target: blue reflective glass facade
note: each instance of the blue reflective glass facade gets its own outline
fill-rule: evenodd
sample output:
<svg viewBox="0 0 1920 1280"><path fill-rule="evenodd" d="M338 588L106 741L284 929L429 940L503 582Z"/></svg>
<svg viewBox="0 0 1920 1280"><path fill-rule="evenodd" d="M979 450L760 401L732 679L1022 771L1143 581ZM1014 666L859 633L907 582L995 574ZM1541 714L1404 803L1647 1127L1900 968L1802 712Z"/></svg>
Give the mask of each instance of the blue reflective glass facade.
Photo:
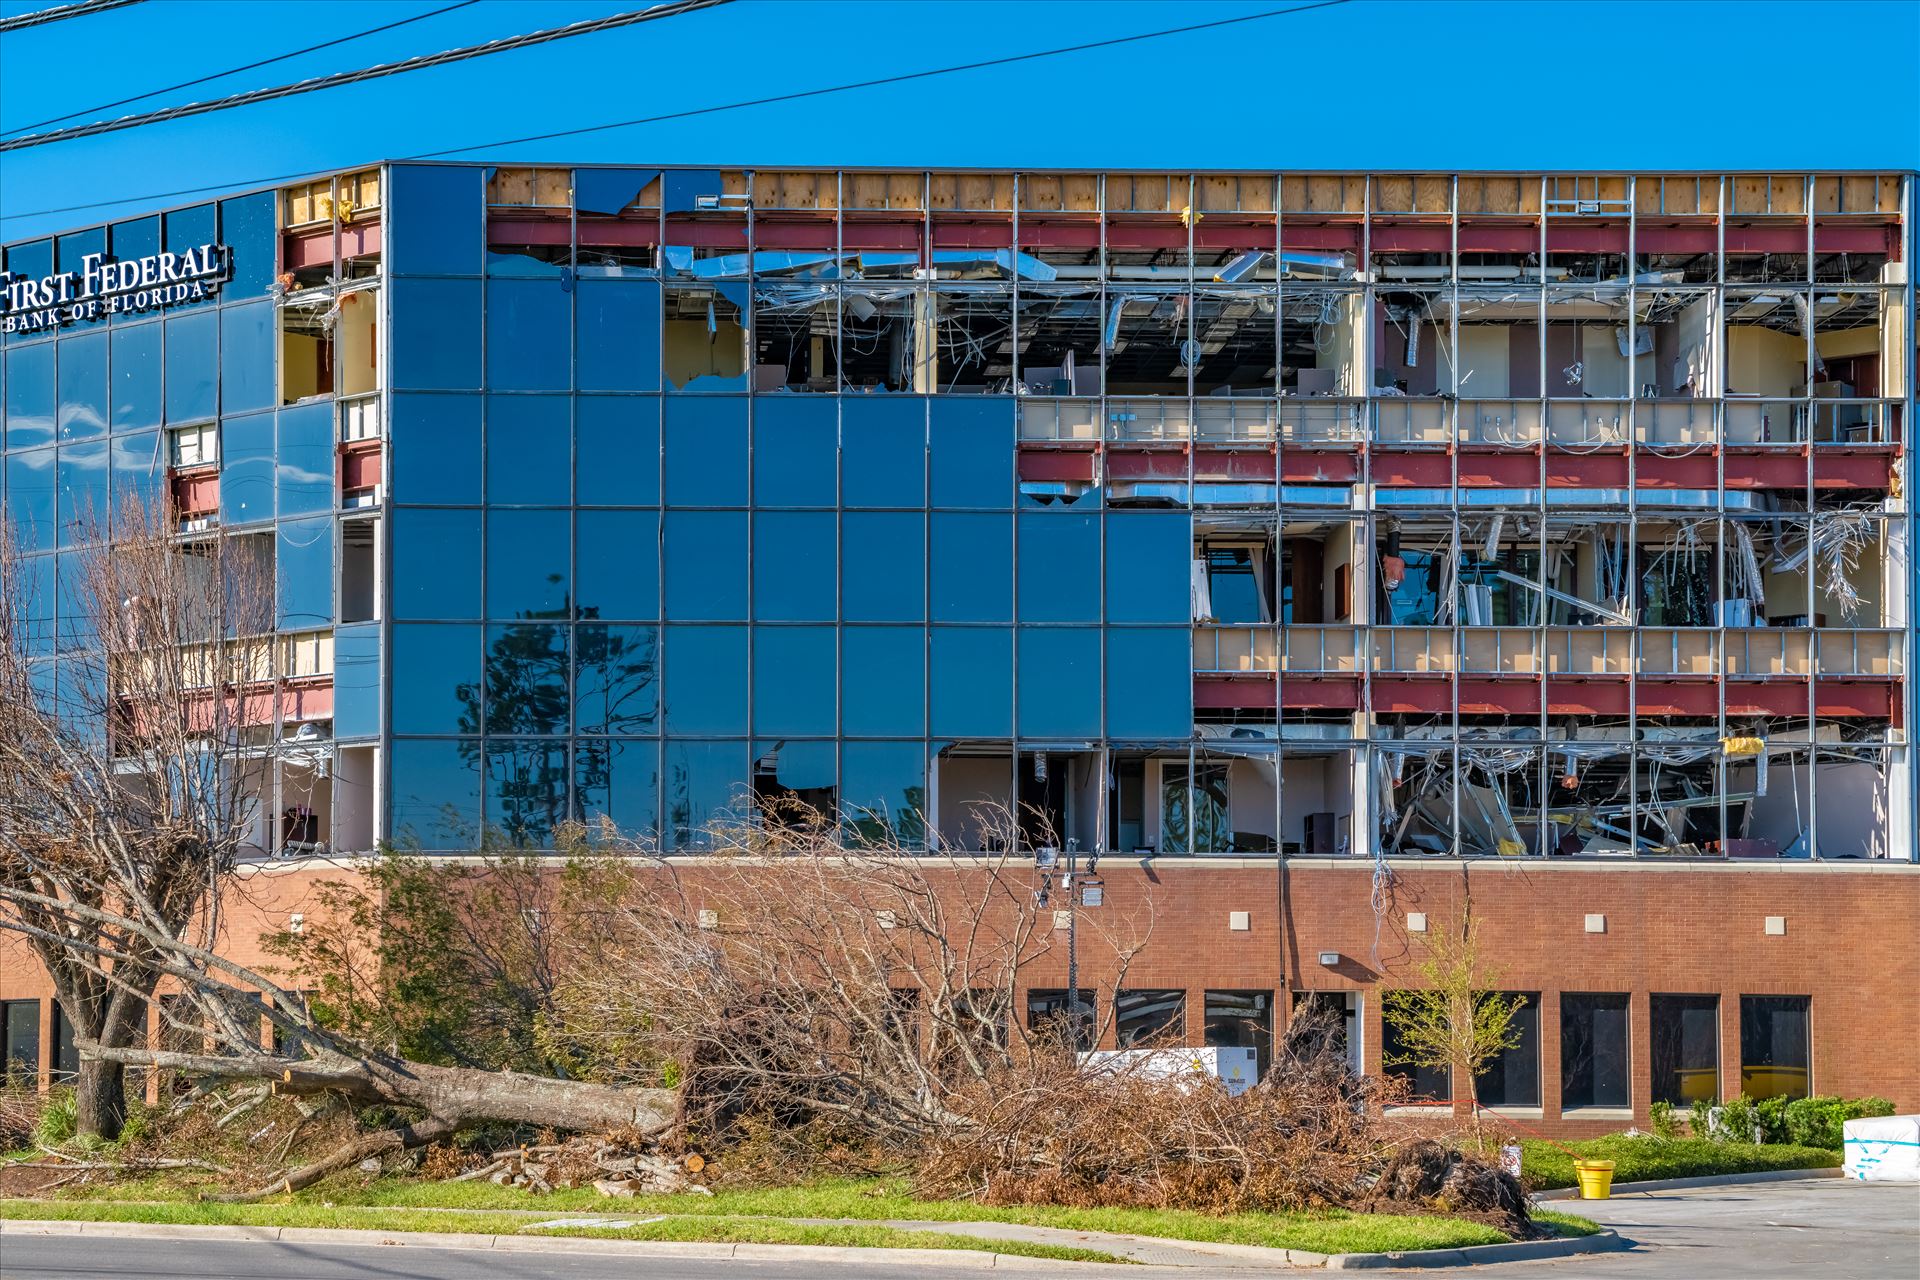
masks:
<svg viewBox="0 0 1920 1280"><path fill-rule="evenodd" d="M1903 593L1868 584L1875 618L1847 621L1847 670L1816 584L1788 609L1794 533L1829 490L1888 547L1910 522L1897 483L1821 462L1869 446L1901 468L1912 378L1875 363L1909 322L1913 287L1864 248L1821 253L1818 214L1799 220L1812 254L1745 253L1767 237L1729 211L1572 210L1471 208L1460 177L1401 206L1377 179L1330 187L1282 176L759 175L709 170L543 169L399 163L5 247L10 280L222 244L228 268L213 294L14 334L0 339L0 495L27 556L33 635L52 671L78 553L125 492L170 498L185 536L252 536L271 565L291 716L327 742L325 765L276 766L270 847L288 809L327 806L318 844L548 847L559 824L607 819L672 851L699 850L716 815L770 813L786 798L837 812L850 837L978 845L977 805L1019 809L1027 837L1164 853L1563 852L1747 840L1764 809L1740 766L1715 758L1711 781L1751 812L1659 790L1692 748L1643 747L1656 716L1691 744L1768 734L1782 697L1645 700L1638 681L1798 677L1809 736L1821 722L1820 678L1870 676L1892 691L1841 705L1836 768L1910 716ZM1631 528L1652 503L1681 508L1688 556ZM1624 678L1620 697L1555 702L1557 676ZM1751 483L1711 460L1746 445L1767 460ZM1627 649L1581 647L1602 626L1621 626ZM1629 528L1618 546L1591 540L1608 519ZM1757 536L1756 581L1731 586Z"/></svg>

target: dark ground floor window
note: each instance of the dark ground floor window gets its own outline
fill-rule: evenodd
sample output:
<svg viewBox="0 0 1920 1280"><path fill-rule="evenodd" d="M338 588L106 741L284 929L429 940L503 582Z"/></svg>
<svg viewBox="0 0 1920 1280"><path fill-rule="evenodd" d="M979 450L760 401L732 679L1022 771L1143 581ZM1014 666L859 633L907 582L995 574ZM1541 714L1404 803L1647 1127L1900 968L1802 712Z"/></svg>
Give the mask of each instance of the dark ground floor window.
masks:
<svg viewBox="0 0 1920 1280"><path fill-rule="evenodd" d="M1121 991L1115 997L1115 1014L1117 1040L1120 1047L1153 1047L1179 1043L1184 1035L1184 1013L1185 991L1178 989L1138 989Z"/></svg>
<svg viewBox="0 0 1920 1280"><path fill-rule="evenodd" d="M1719 1096L1719 1018L1717 995L1655 995L1650 998L1650 1047L1652 1100L1687 1106L1696 1101L1713 1101Z"/></svg>
<svg viewBox="0 0 1920 1280"><path fill-rule="evenodd" d="M1502 993L1509 998L1517 997L1520 1002L1514 1010L1510 1025L1516 1033L1515 1042L1488 1062L1475 1081L1477 1101L1486 1106L1535 1107L1540 1106L1540 1036L1539 997L1537 993Z"/></svg>
<svg viewBox="0 0 1920 1280"><path fill-rule="evenodd" d="M3 1055L0 1059L0 1072L8 1083L17 1083L29 1088L37 1086L39 1062L40 1000L16 1000L0 1002L0 1033L3 1037Z"/></svg>
<svg viewBox="0 0 1920 1280"><path fill-rule="evenodd" d="M1408 1103L1449 1103L1452 1099L1451 1074L1449 1067L1406 1061L1408 1050L1392 1017L1393 1001L1399 993L1389 990L1384 996L1383 1005L1381 1049L1383 1069L1387 1075L1406 1081L1408 1086Z"/></svg>
<svg viewBox="0 0 1920 1280"><path fill-rule="evenodd" d="M57 1000L52 1003L53 1051L52 1075L55 1080L70 1079L77 1076L79 1071L79 1059L73 1026Z"/></svg>
<svg viewBox="0 0 1920 1280"><path fill-rule="evenodd" d="M1562 993L1561 1000L1561 1106L1563 1110L1584 1107L1627 1107L1631 1105L1629 1054L1630 998L1626 993Z"/></svg>
<svg viewBox="0 0 1920 1280"><path fill-rule="evenodd" d="M1740 1003L1741 1027L1741 1070L1742 1092L1752 1098L1785 1097L1804 1097L1810 1094L1810 996L1742 996Z"/></svg>
<svg viewBox="0 0 1920 1280"><path fill-rule="evenodd" d="M1253 1048L1258 1078L1264 1079L1270 1064L1273 1040L1273 993L1266 991L1206 991L1204 998L1205 1045L1212 1047Z"/></svg>
<svg viewBox="0 0 1920 1280"><path fill-rule="evenodd" d="M1032 989L1027 994L1027 1024L1030 1032L1065 1036L1070 1027L1072 1041L1079 1051L1086 1052L1095 1048L1098 1029L1095 990L1082 988L1077 991L1070 1007L1069 994L1065 989Z"/></svg>

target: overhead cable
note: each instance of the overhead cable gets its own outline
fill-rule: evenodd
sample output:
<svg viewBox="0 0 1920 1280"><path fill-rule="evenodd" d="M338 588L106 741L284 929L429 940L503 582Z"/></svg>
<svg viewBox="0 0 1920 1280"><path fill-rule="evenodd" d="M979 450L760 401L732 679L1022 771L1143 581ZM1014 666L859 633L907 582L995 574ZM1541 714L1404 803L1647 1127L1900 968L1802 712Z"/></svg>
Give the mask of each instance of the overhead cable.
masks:
<svg viewBox="0 0 1920 1280"><path fill-rule="evenodd" d="M348 85L677 16L730 3L732 0L676 0L646 9L620 13L365 68L315 77L289 84L253 90L203 102L187 104L0 141L0 152L21 149L165 122Z"/></svg>
<svg viewBox="0 0 1920 1280"><path fill-rule="evenodd" d="M21 14L8 18L0 18L0 34L36 26L49 24L142 3L146 0L75 0L74 3L62 4Z"/></svg>
<svg viewBox="0 0 1920 1280"><path fill-rule="evenodd" d="M480 0L458 0L445 6L278 55L106 103L87 107L34 123L8 127L0 132L18 134L79 117L88 116L145 99L170 93L361 39L477 4Z"/></svg>
<svg viewBox="0 0 1920 1280"><path fill-rule="evenodd" d="M491 141L458 148L422 153L393 159L420 160L540 140L669 121L861 89L1061 55L1343 5L1351 0L1321 0L1315 3L1149 33L901 75L683 111L520 138ZM260 186L304 178L317 170L311 168L277 175L266 175L197 186L0 215L7 219L29 218ZM0 151L13 144L0 143Z"/></svg>

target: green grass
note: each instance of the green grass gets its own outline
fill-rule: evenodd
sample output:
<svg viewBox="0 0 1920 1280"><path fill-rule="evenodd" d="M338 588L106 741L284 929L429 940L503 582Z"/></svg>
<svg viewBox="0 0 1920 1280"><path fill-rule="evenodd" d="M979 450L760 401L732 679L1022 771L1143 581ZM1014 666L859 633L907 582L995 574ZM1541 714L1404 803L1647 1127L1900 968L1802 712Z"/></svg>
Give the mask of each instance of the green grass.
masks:
<svg viewBox="0 0 1920 1280"><path fill-rule="evenodd" d="M984 1221L1334 1253L1401 1251L1498 1243L1508 1238L1489 1226L1440 1216L1355 1214L1341 1211L1212 1215L1192 1211L1044 1206L1001 1206L914 1198L899 1178L830 1181L795 1187L609 1200L587 1187L538 1195L485 1183L425 1183L386 1178L366 1185L342 1178L287 1199L247 1207L190 1203L191 1190L144 1180L135 1191L122 1184L109 1199L64 1199L41 1207L75 1218L135 1213L155 1207L195 1214L239 1215L171 1218L165 1221L245 1222L301 1226L368 1226L376 1229L502 1232L525 1226L529 1212L553 1218L581 1212L625 1218L667 1215L677 1225L662 1230L693 1230L704 1220L710 1229L745 1230L750 1219L784 1232L817 1229L778 1219L851 1219L863 1224L885 1219L925 1222ZM16 1209L26 1201L0 1204L0 1216L30 1216ZM158 1205L126 1204L135 1197L151 1197ZM863 1225L818 1230L873 1230Z"/></svg>
<svg viewBox="0 0 1920 1280"><path fill-rule="evenodd" d="M1344 1212L1206 1214L1193 1211L1045 1206L1002 1206L913 1198L900 1179L827 1181L803 1186L719 1192L710 1197L695 1195L644 1196L617 1202L621 1213L940 1221L993 1221L1076 1230L1113 1232L1201 1242L1223 1242L1336 1253L1455 1247L1504 1241L1506 1237L1491 1227L1438 1216L1353 1214ZM605 1210L610 1202L588 1188L531 1197L521 1190L482 1183L424 1183L387 1180L362 1188L342 1188L329 1194L339 1202L480 1209L520 1208Z"/></svg>
<svg viewBox="0 0 1920 1280"><path fill-rule="evenodd" d="M831 1225L792 1223L773 1218L747 1218L709 1215L672 1217L623 1228L532 1228L526 1215L513 1212L460 1212L314 1204L241 1205L180 1202L42 1201L0 1200L0 1219L71 1220L197 1225L233 1225L323 1228L489 1235L529 1234L546 1236L686 1242L757 1243L880 1248L958 1249L1069 1261L1122 1262L1121 1258L1100 1250L1017 1241L992 1240L946 1232L904 1230L875 1225ZM608 1212L604 1216L626 1219L622 1212Z"/></svg>
<svg viewBox="0 0 1920 1280"><path fill-rule="evenodd" d="M1690 1139L1664 1139L1652 1136L1610 1135L1602 1138L1569 1144L1581 1157L1614 1160L1613 1183L1766 1171L1837 1167L1841 1162L1840 1153L1826 1149L1778 1144L1757 1145ZM1560 1147L1543 1141L1523 1140L1523 1171L1530 1185L1538 1189L1576 1186L1572 1155Z"/></svg>
<svg viewBox="0 0 1920 1280"><path fill-rule="evenodd" d="M1599 1233L1602 1229L1599 1224L1583 1217L1536 1206L1533 1210L1532 1217L1538 1223L1554 1230L1558 1235L1566 1237L1583 1237Z"/></svg>

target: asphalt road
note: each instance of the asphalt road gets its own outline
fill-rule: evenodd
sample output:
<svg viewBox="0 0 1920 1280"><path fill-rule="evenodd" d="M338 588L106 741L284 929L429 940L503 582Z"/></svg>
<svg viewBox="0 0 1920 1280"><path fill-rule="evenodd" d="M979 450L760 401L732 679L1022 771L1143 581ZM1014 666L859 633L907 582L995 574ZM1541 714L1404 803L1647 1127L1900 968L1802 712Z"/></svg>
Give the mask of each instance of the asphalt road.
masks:
<svg viewBox="0 0 1920 1280"><path fill-rule="evenodd" d="M1194 1280L1200 1269L1019 1262L1005 1257L989 1272L971 1258L955 1266L802 1257L783 1261L703 1260L667 1256L484 1252L464 1249L23 1235L0 1235L0 1276L8 1280L289 1280L462 1280L479 1275L495 1280L819 1280L949 1280L983 1275L1121 1277L1131 1280ZM1487 1277L1592 1277L1596 1280L1800 1280L1810 1276L1843 1280L1916 1280L1920 1275L1920 1186L1820 1180L1628 1195L1604 1202L1558 1203L1613 1227L1637 1243L1632 1250L1552 1261L1493 1265L1479 1269ZM1384 1274L1443 1276L1462 1273L1398 1271Z"/></svg>

